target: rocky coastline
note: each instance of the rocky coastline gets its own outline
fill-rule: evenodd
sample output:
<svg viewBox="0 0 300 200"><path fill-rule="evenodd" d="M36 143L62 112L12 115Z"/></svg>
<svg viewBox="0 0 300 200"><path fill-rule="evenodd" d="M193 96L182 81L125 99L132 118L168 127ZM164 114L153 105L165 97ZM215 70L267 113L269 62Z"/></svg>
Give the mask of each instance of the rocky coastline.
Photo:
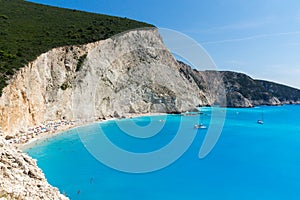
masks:
<svg viewBox="0 0 300 200"><path fill-rule="evenodd" d="M202 71L196 71L189 66L176 60L165 46L156 28L129 31L106 40L79 46L67 46L53 49L43 54L16 73L8 86L4 88L0 101L0 178L0 198L13 199L68 199L56 189L50 186L41 170L37 167L36 162L16 148L40 138L52 136L60 132L81 125L98 121L116 118L125 118L137 116L164 113L171 113L176 114L192 110L197 106L216 105L227 107L252 107L258 105L281 105L285 103L300 103L300 92L296 89L268 82L257 81L244 74L232 72ZM286 90L294 95L285 98L282 91Z"/></svg>
<svg viewBox="0 0 300 200"><path fill-rule="evenodd" d="M42 171L36 166L36 161L16 148L10 144L0 135L0 195L0 199L10 200L11 199L37 200L42 199L55 199L64 200L69 198L60 193L58 189L50 185L47 181Z"/></svg>

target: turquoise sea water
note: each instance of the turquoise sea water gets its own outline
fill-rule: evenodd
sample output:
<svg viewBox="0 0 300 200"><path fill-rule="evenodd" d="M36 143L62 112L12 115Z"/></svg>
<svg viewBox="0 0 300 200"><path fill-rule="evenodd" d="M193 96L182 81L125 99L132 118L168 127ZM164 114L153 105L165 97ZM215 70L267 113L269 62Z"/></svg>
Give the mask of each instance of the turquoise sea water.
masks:
<svg viewBox="0 0 300 200"><path fill-rule="evenodd" d="M25 151L37 160L39 165L43 170L49 182L72 199L91 199L120 200L143 199L147 200L160 199L228 199L232 200L249 199L300 199L300 106L294 105L289 106L236 109L231 108L226 110L226 120L221 136L210 154L203 159L199 159L198 154L207 130L199 129L197 134L190 148L173 164L161 170L143 174L133 174L121 172L110 168L104 165L92 156L84 146L78 134L78 129L73 129ZM179 120L189 120L193 117L182 117L178 115L170 115L166 116L144 117L132 119L137 125L146 127L151 121L159 121L162 117L166 117L163 129L155 136L146 139L130 137L122 132L115 121L110 121L100 124L105 135L116 145L125 150L138 153L155 151L165 146L174 138L179 127ZM210 108L203 110L200 121L205 125L209 126L211 113ZM95 125L80 128L80 134L91 131ZM256 124L257 119L261 118L263 112L264 125ZM195 130L192 126L185 129L186 135ZM118 121L125 124L132 121L129 119Z"/></svg>

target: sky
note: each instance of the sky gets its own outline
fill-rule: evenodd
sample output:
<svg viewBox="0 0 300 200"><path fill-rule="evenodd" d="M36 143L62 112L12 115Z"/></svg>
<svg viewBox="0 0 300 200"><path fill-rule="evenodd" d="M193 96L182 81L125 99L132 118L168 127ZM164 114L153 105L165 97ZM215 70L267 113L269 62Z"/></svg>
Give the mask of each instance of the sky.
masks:
<svg viewBox="0 0 300 200"><path fill-rule="evenodd" d="M261 79L273 81L295 87L300 88L300 1L296 0L216 0L132 0L30 0L33 2L49 5L80 10L129 18L149 23L161 28L166 28L175 30L187 35L197 41L209 54L216 64L219 70L228 70L246 73L256 79Z"/></svg>

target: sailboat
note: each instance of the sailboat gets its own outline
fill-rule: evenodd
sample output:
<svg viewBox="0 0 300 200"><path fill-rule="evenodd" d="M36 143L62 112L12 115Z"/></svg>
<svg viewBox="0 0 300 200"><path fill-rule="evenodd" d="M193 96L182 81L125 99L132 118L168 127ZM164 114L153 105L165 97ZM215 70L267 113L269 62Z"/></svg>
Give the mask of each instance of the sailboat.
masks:
<svg viewBox="0 0 300 200"><path fill-rule="evenodd" d="M264 124L263 118L264 120L263 110L261 114L262 115L260 120L259 118L257 121L258 124Z"/></svg>

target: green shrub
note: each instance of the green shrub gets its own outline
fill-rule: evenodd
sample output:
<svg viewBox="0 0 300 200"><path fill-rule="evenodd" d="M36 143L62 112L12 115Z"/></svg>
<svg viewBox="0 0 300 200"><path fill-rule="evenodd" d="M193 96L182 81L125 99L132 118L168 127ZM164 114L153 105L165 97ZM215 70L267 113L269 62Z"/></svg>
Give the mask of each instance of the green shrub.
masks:
<svg viewBox="0 0 300 200"><path fill-rule="evenodd" d="M8 20L10 18L6 15L0 15L0 18L6 20Z"/></svg>
<svg viewBox="0 0 300 200"><path fill-rule="evenodd" d="M71 88L71 84L69 82L65 82L59 87L63 90L66 90L67 88Z"/></svg>
<svg viewBox="0 0 300 200"><path fill-rule="evenodd" d="M76 67L76 71L75 69L76 72L80 71L82 67L87 56L87 54L83 54L85 55L80 56L78 60L77 66Z"/></svg>

